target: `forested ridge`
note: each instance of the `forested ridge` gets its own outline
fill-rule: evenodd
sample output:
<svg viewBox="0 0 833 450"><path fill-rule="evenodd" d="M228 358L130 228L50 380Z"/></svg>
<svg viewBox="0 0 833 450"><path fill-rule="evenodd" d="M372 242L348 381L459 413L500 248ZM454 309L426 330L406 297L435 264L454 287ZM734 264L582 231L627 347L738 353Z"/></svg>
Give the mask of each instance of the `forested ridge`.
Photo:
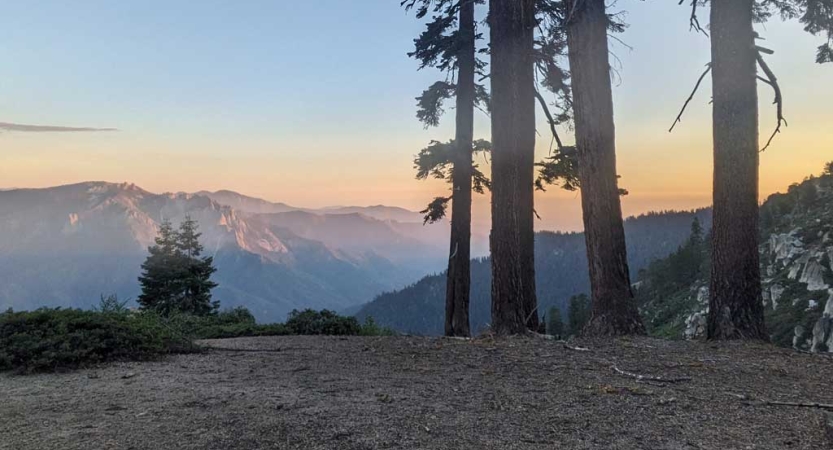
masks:
<svg viewBox="0 0 833 450"><path fill-rule="evenodd" d="M571 296L589 292L589 279L587 273L587 259L584 250L585 242L583 233L538 232L536 236L536 265L539 269L537 283L540 310L542 315L553 306L559 307L565 318L568 310L568 301ZM424 277L416 283L403 289L383 294L364 306L357 315L361 319L371 316L381 324L406 333L430 335L442 334L443 302L445 291L445 277L442 273ZM691 212L678 212L672 211L654 212L626 219L625 226L631 275L635 278L639 270L658 258L666 256L677 249L688 237L692 220L696 216L706 227L711 225L711 212L708 208ZM472 328L474 332L481 331L490 321L489 303L490 263L488 257L472 260Z"/></svg>
<svg viewBox="0 0 833 450"><path fill-rule="evenodd" d="M829 163L821 176L810 176L802 182L791 185L787 192L771 195L760 207L760 253L762 280L762 303L771 340L779 345L805 350L819 351L831 348L831 319L833 315L833 272L830 267L833 254L833 169ZM653 262L639 274L636 295L650 332L658 336L676 339L702 337L705 333L705 319L708 308L708 287L711 259L711 247L706 230L694 233L681 248L666 258Z"/></svg>

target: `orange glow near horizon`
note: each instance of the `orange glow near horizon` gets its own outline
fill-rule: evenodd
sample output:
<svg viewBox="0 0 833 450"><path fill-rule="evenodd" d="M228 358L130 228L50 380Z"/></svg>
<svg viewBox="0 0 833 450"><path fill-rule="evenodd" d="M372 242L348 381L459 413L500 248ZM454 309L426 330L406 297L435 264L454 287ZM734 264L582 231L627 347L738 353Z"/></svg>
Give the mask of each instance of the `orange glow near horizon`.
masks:
<svg viewBox="0 0 833 450"><path fill-rule="evenodd" d="M432 196L446 193L447 185L439 181L415 181L408 152L366 153L346 151L321 157L314 152L299 154L281 152L237 155L212 149L208 154L179 150L176 146L153 145L154 150L145 150L140 140L131 142L116 134L105 136L30 135L6 134L1 137L6 151L0 160L2 187L44 187L94 180L134 183L152 192L187 191L230 189L248 195L305 207L384 204L419 210ZM618 151L618 162L622 185L631 193L622 199L624 215L634 215L653 210L690 209L710 205L711 185L711 156L708 136L662 136L654 142L635 142L627 133L622 133ZM826 130L796 125L778 136L775 145L761 156L761 200L812 174L818 174L826 161L833 159L833 142ZM537 209L542 218L538 229L573 231L581 230L580 198L578 193L552 189L536 195ZM475 196L475 228L488 229L489 196ZM541 156L546 155L547 148L539 148Z"/></svg>
<svg viewBox="0 0 833 450"><path fill-rule="evenodd" d="M114 132L49 133L0 131L0 188L45 187L87 181L131 182L152 192L230 189L251 196L303 207L388 204L419 211L435 196L448 193L444 182L414 180L413 156L432 139L445 141L454 136L453 103L449 102L439 127L425 130L415 118L415 96L444 74L429 69L417 71L418 63L406 55L424 25L402 11L397 2L352 2L348 10L363 20L341 20L340 14L299 14L300 10L347 8L345 1L325 7L315 2L267 2L272 14L262 13L267 6L233 8L222 2L201 4L198 16L191 5L165 5L165 15L154 5L107 2L107 7L61 2L13 4L3 29L10 36L0 50L11 63L0 67L4 102L0 102L0 122L92 128L119 128ZM611 41L619 184L630 192L622 201L625 216L656 210L697 208L710 205L712 180L710 81L704 81L673 134L667 130L710 58L709 38L689 31L689 13L675 2L628 2L627 30ZM823 164L833 158L833 89L824 88L833 77L833 64L815 65L816 50L823 37L808 34L797 20L773 20L755 26L774 53L766 59L777 75L784 95L784 113L789 124L760 159L760 200L822 170ZM539 230L581 230L579 194L552 189L536 196ZM759 83L760 140L765 143L776 121L771 88ZM476 195L474 221L482 229L489 229L489 197ZM551 141L539 110L537 158L545 158ZM474 137L489 137L489 118L477 111ZM571 130L561 127L563 141L573 142Z"/></svg>

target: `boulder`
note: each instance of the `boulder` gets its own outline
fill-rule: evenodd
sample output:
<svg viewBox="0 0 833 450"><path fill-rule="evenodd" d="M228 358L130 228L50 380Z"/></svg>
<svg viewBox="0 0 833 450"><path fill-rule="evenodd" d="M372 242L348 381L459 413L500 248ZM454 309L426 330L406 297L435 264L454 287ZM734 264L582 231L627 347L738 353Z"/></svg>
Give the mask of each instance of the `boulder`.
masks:
<svg viewBox="0 0 833 450"><path fill-rule="evenodd" d="M827 269L817 262L815 261L809 261L805 266L799 281L803 283L807 284L807 290L812 291L824 291L828 290L830 286L824 282L824 274Z"/></svg>

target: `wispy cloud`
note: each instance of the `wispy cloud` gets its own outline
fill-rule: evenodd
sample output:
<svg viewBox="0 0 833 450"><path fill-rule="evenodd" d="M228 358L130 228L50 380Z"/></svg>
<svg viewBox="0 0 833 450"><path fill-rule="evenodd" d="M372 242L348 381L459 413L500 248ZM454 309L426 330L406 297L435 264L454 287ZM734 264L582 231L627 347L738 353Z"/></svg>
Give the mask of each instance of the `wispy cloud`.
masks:
<svg viewBox="0 0 833 450"><path fill-rule="evenodd" d="M0 132L5 131L42 133L55 132L107 132L118 131L118 129L112 128L75 127L71 127L47 125L32 125L0 122Z"/></svg>

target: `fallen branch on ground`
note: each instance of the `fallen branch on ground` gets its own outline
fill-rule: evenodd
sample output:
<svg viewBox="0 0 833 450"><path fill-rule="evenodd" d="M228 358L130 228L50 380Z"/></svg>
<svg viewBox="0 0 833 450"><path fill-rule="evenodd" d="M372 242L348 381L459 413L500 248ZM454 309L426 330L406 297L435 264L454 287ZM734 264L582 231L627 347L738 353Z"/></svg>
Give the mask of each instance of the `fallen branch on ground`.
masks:
<svg viewBox="0 0 833 450"><path fill-rule="evenodd" d="M636 379L639 382L648 381L652 382L667 383L675 383L687 381L691 381L693 379L690 377L666 378L664 377L648 375L643 375L625 371L620 369L616 366L612 366L612 369L617 373L621 375Z"/></svg>
<svg viewBox="0 0 833 450"><path fill-rule="evenodd" d="M578 352L589 352L593 350L587 348L570 345L567 341L559 339L556 336L545 334L536 333L528 330L528 334L534 337L555 342L562 345L566 349Z"/></svg>
<svg viewBox="0 0 833 450"><path fill-rule="evenodd" d="M796 407L811 408L815 408L833 411L833 404L826 404L811 402L793 402L771 401L763 401L763 404L770 406L783 406Z"/></svg>
<svg viewBox="0 0 833 450"><path fill-rule="evenodd" d="M224 347L204 346L205 349L212 351L238 352L264 353L275 353L283 351L281 348L273 349L250 349L228 348Z"/></svg>
<svg viewBox="0 0 833 450"><path fill-rule="evenodd" d="M750 396L745 394L739 394L730 392L726 392L726 394L744 401L748 404L754 404L764 406L781 406L805 408L813 408L833 411L833 404L827 404L815 402L793 402L765 400L757 400Z"/></svg>

